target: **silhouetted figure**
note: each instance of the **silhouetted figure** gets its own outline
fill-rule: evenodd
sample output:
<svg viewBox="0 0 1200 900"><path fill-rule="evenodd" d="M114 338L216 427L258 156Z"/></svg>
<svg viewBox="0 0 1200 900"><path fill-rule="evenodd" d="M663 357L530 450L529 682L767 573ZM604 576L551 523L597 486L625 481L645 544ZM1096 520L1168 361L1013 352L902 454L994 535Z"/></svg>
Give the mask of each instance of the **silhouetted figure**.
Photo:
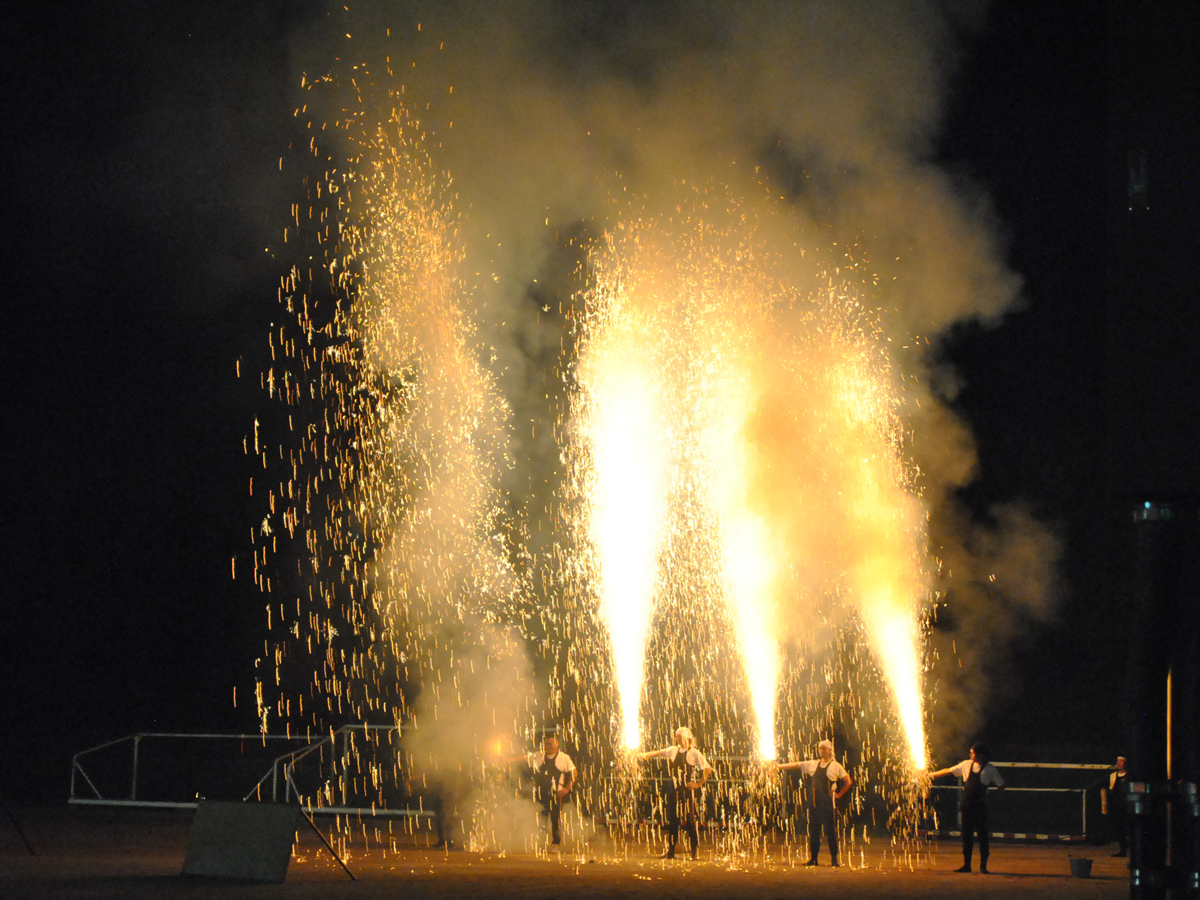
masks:
<svg viewBox="0 0 1200 900"><path fill-rule="evenodd" d="M1114 857L1127 857L1128 845L1127 797L1127 781L1126 758L1118 755L1114 770L1110 773L1107 787L1106 810L1109 826L1109 838L1118 840L1119 847Z"/></svg>
<svg viewBox="0 0 1200 900"><path fill-rule="evenodd" d="M451 823L451 816L457 817L458 792L457 785L447 780L435 783L428 804L433 812L437 836L437 842L433 845L435 849L450 850L459 850L459 846L452 839L453 827Z"/></svg>

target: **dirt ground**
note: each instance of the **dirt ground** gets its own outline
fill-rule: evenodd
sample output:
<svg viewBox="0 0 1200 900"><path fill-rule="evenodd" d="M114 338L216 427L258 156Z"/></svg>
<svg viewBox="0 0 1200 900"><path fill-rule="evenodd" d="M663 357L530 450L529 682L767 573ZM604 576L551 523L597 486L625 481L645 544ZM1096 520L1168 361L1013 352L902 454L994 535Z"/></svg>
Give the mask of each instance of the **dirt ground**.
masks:
<svg viewBox="0 0 1200 900"><path fill-rule="evenodd" d="M819 868L802 867L804 855L791 845L763 842L751 851L729 854L704 841L699 860L659 860L642 844L618 847L606 839L568 840L560 852L491 853L447 852L428 848L425 835L399 841L395 849L359 839L337 844L356 880L351 879L304 824L283 885L266 885L180 875L186 853L191 812L63 807L12 810L36 854L30 856L8 816L0 816L0 897L7 898L432 898L482 897L487 900L589 897L685 897L703 900L734 898L991 898L1115 898L1129 895L1127 861L1109 856L1113 848L1057 844L994 843L990 863L993 874L955 874L962 857L955 841L929 842L918 853L898 859L884 842L856 843L843 854L843 867L833 870L824 851ZM1091 878L1072 878L1070 857L1092 858ZM332 823L317 820L327 833Z"/></svg>

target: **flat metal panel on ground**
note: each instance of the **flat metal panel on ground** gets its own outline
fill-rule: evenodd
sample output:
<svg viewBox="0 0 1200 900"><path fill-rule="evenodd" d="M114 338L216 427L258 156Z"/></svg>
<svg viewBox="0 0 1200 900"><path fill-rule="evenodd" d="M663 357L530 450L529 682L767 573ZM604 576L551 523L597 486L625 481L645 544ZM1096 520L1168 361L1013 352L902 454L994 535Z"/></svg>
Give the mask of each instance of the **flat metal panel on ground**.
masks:
<svg viewBox="0 0 1200 900"><path fill-rule="evenodd" d="M285 881L301 810L297 804L280 804L245 802L200 801L189 831L187 850L182 874L245 880L279 884Z"/></svg>

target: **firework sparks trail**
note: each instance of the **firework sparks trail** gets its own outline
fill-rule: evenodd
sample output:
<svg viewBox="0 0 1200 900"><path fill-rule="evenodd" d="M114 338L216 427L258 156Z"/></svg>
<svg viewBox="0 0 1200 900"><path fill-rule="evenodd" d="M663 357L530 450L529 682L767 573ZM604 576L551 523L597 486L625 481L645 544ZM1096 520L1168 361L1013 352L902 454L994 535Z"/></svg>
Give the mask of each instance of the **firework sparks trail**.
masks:
<svg viewBox="0 0 1200 900"><path fill-rule="evenodd" d="M921 676L920 663L917 655L919 644L916 624L909 603L900 603L885 588L877 593L864 593L863 600L870 643L887 677L907 743L910 764L917 770L923 770L927 767L920 680Z"/></svg>
<svg viewBox="0 0 1200 900"><path fill-rule="evenodd" d="M771 596L767 582L773 567L772 561L764 550L767 536L760 520L752 515L744 514L727 520L724 531L724 569L734 613L737 638L745 671L757 733L757 753L762 760L774 759L776 755L774 722L779 678L778 643L771 622Z"/></svg>
<svg viewBox="0 0 1200 900"><path fill-rule="evenodd" d="M887 681L907 745L909 764L919 771L927 766L921 683L919 604L927 592L920 567L926 514L908 488L900 448L900 427L894 412L895 398L885 379L886 366L865 367L863 352L845 354L841 364L832 368L835 401L842 411L847 426L842 450L855 464L845 470L845 493L849 503L849 521L844 524L856 551L847 568L870 647Z"/></svg>
<svg viewBox="0 0 1200 900"><path fill-rule="evenodd" d="M860 563L854 576L869 644L886 678L907 744L909 762L918 771L926 768L927 754L924 728L919 649L921 644L915 605L923 593L918 570L912 563L916 552L912 519L924 520L913 503L887 509L873 503L870 522L865 524L872 550Z"/></svg>
<svg viewBox="0 0 1200 900"><path fill-rule="evenodd" d="M595 336L588 344L581 362L581 381L589 385L587 405L592 408L584 420L592 457L591 502L588 531L598 558L598 591L612 646L613 666L621 712L621 737L627 749L640 746L639 708L644 674L644 658L656 591L658 555L666 506L667 440L664 431L664 416L655 377L626 331L618 325Z"/></svg>
<svg viewBox="0 0 1200 900"><path fill-rule="evenodd" d="M723 378L711 425L703 436L714 457L709 500L720 524L721 569L747 682L757 735L756 750L761 760L775 759L775 716L779 677L779 648L774 626L774 578L777 564L768 523L747 503L752 479L751 447L747 445L745 429L750 403L745 383Z"/></svg>
<svg viewBox="0 0 1200 900"><path fill-rule="evenodd" d="M706 608L724 602L749 693L759 757L775 756L774 722L779 676L779 650L773 620L776 563L769 525L752 506L753 456L745 426L756 402L746 360L755 345L755 327L761 327L761 292L749 289L739 268L698 250L712 239L701 234L655 234L655 225L631 223L595 260L600 283L624 294L621 353L585 353L579 380L588 395L602 394L605 382L649 379L647 360L655 363L657 422L670 421L670 429L657 425L653 440L633 463L640 473L618 488L653 505L653 514L632 530L629 518L612 522L613 534L624 541L647 541L639 549L645 603L638 612L646 616L655 586L655 565L666 513L675 554L698 561L698 565L659 566L659 596L674 604L693 594L692 618L706 615ZM608 422L584 406L591 447L629 446L627 423L611 417ZM713 652L695 645L695 635L678 635L670 644L674 654ZM635 684L640 685L644 633L626 638L637 643L624 665L638 664ZM593 481L592 528L600 511L614 507ZM629 547L620 554L600 554L601 579L607 565L628 566ZM637 730L629 725L635 709L631 703L623 708L626 745L631 746ZM626 396L615 400L630 403L626 417L647 410L645 404ZM623 699L629 695L619 659L616 664ZM665 511L664 484L669 480L674 497ZM633 624L638 629L649 620L638 617ZM643 483L648 477L654 485L648 492ZM710 677L703 665L699 677Z"/></svg>

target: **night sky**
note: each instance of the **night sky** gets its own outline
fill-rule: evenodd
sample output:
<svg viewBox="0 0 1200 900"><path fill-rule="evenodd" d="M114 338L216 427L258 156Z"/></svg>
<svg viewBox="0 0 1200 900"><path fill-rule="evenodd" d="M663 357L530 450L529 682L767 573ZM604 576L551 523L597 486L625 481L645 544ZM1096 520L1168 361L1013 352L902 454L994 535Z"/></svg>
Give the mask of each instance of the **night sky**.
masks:
<svg viewBox="0 0 1200 900"><path fill-rule="evenodd" d="M247 556L255 509L246 487L253 468L241 444L268 403L251 374L261 370L280 271L263 249L283 225L292 186L278 174L277 159L295 135L287 36L329 15L321 3L213 2L192 13L186 4L46 1L0 18L2 90L4 366L4 556L0 792L9 797L62 800L74 751L136 731L254 731L253 664L267 636L261 601L250 579L230 580L230 558ZM1200 85L1197 10L1175 19L1159 6L1153 21L1131 23L1122 5L994 3L981 31L966 37L935 159L950 172L981 185L992 198L1011 267L1024 279L1023 306L995 327L961 325L944 348L966 385L954 405L974 428L982 466L965 499L982 516L997 501L1023 500L1060 535L1064 548L1062 601L1055 621L1033 628L1014 649L1020 683L988 714L986 732L999 759L1027 753L1085 762L1108 761L1122 741L1119 707L1127 652L1123 616L1129 570L1129 505L1145 495L1164 500L1200 491L1196 446L1200 406L1195 346L1200 330L1193 276L1200 240ZM1141 293L1113 284L1128 243L1125 172L1131 140L1150 149L1153 235L1131 265ZM1136 123L1122 104L1126 89L1147 94Z"/></svg>

